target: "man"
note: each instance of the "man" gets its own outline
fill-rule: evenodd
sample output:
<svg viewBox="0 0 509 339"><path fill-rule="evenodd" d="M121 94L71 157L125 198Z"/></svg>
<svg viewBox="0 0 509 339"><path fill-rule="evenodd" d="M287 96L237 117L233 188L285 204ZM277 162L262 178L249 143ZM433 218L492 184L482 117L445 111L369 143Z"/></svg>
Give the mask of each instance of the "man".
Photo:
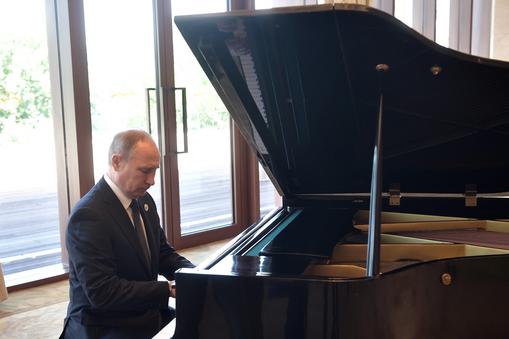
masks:
<svg viewBox="0 0 509 339"><path fill-rule="evenodd" d="M156 172L159 167L160 155L156 145L150 135L141 130L128 130L115 135L109 150L109 169L103 177L75 206L68 221L66 240L69 259L70 300L62 338L133 338L140 339L152 337L174 317L174 311L168 307L169 296L175 297L175 291L167 281L157 281L158 273L173 281L176 269L195 266L175 251L168 243L161 227L155 204L152 198L146 191L153 184Z"/></svg>

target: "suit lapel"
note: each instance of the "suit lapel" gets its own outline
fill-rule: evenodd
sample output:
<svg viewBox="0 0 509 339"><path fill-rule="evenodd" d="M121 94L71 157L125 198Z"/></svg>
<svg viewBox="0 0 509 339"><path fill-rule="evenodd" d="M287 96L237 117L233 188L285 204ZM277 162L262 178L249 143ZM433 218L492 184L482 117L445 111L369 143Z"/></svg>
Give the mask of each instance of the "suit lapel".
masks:
<svg viewBox="0 0 509 339"><path fill-rule="evenodd" d="M145 269L146 273L151 276L152 269L147 266L144 254L132 223L127 212L119 201L117 197L103 178L98 182L104 186L104 191L108 193L105 196L105 201L111 208L107 210L121 231L135 251L140 262Z"/></svg>

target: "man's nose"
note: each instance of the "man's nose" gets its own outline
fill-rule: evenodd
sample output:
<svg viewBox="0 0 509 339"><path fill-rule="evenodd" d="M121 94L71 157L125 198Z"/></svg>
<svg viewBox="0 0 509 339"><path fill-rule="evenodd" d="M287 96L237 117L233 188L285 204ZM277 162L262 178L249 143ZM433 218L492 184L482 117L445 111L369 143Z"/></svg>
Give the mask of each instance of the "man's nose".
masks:
<svg viewBox="0 0 509 339"><path fill-rule="evenodd" d="M148 174L147 177L147 181L146 179L147 184L149 184L151 186L155 184L155 173L151 174Z"/></svg>

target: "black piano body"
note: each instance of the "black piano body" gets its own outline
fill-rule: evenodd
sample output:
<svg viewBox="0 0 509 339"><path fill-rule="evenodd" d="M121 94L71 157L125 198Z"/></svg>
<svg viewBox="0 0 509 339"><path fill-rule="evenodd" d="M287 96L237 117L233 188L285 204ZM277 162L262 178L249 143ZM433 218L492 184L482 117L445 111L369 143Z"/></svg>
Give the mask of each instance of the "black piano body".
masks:
<svg viewBox="0 0 509 339"><path fill-rule="evenodd" d="M509 63L462 54L432 43L391 16L366 6L336 4L282 9L177 17L175 22L209 78L283 199L283 205L243 232L197 268L180 270L176 276L178 290L175 338L269 339L375 338L508 338L509 332L505 310L509 304L509 227L509 202L503 193L509 191L509 157L505 155L509 142Z"/></svg>

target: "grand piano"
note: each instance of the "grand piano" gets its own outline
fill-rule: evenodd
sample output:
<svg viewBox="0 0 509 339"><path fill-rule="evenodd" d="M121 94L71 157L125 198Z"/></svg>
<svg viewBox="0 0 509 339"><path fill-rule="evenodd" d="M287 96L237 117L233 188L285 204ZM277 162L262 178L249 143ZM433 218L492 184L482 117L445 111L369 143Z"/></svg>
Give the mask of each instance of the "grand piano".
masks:
<svg viewBox="0 0 509 339"><path fill-rule="evenodd" d="M509 204L505 192L509 192L509 63L463 54L435 44L386 13L368 7L339 4L176 17L175 22L202 67L283 199L283 206L258 221L195 269L183 269L176 274L178 289L175 338L265 339L379 338L509 338L507 311L509 304L509 222Z"/></svg>

